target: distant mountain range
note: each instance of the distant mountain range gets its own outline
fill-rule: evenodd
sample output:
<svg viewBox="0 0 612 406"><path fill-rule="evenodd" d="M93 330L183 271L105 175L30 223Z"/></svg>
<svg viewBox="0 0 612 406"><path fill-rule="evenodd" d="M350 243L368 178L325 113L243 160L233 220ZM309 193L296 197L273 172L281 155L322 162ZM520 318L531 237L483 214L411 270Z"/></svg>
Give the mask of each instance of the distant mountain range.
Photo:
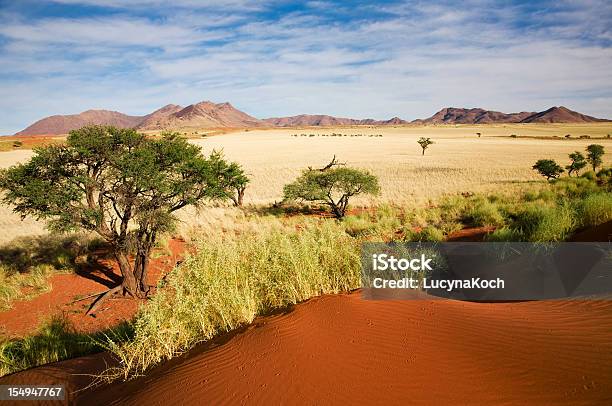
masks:
<svg viewBox="0 0 612 406"><path fill-rule="evenodd" d="M353 125L393 125L406 124L409 122L396 117L386 120L362 119L341 118L325 115L304 115L274 118L270 118L262 120L266 124L277 127L313 126L330 126Z"/></svg>
<svg viewBox="0 0 612 406"><path fill-rule="evenodd" d="M412 123L417 124L478 124L501 123L586 123L611 121L588 116L562 107L555 107L539 112L504 113L476 108L470 109L449 107L441 110L429 118L416 120L409 122L396 117L386 120L340 118L327 115L303 115L262 119L255 118L235 108L229 103L214 103L207 100L187 107L171 104L167 105L145 116L131 116L116 111L100 110L88 110L79 114L50 116L36 122L16 134L17 135L64 134L88 124L111 125L122 128L135 128L141 130L181 129L190 128L233 128L278 127L332 126L355 125L399 125Z"/></svg>
<svg viewBox="0 0 612 406"><path fill-rule="evenodd" d="M563 106L553 107L541 112L533 112L505 113L477 108L470 109L460 108L444 108L429 118L421 120L414 120L413 123L436 124L479 124L502 123L578 123L605 122L610 120L596 118L573 111Z"/></svg>
<svg viewBox="0 0 612 406"><path fill-rule="evenodd" d="M98 110L89 110L79 114L69 115L56 115L41 119L15 135L66 134L71 130L79 128L87 124L110 125L122 128L134 128L142 130L176 129L183 128L256 127L267 126L264 122L238 110L228 103L221 103L217 104L207 101L206 101L184 107L172 104L167 105L145 116L130 116L116 111Z"/></svg>

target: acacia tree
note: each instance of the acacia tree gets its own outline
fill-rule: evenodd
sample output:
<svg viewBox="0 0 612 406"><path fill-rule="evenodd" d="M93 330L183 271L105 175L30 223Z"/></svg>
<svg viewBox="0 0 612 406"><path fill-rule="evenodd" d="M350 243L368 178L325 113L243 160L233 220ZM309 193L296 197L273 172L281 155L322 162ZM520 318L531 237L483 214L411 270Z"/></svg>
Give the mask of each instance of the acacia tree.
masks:
<svg viewBox="0 0 612 406"><path fill-rule="evenodd" d="M225 171L225 178L228 183L228 187L230 191L229 196L228 196L236 207L242 207L244 195L247 185L250 180L242 168L238 163L233 162L228 164Z"/></svg>
<svg viewBox="0 0 612 406"><path fill-rule="evenodd" d="M564 169L553 160L547 159L540 159L533 165L532 169L534 169L548 180L559 178L560 174L564 172Z"/></svg>
<svg viewBox="0 0 612 406"><path fill-rule="evenodd" d="M584 156L578 151L574 152L569 154L569 157L571 161L570 165L566 166L565 169L567 169L569 177L575 172L577 176L579 172L587 165L587 161L586 161Z"/></svg>
<svg viewBox="0 0 612 406"><path fill-rule="evenodd" d="M321 169L308 168L292 183L285 185L284 194L285 199L321 202L329 206L337 219L344 218L350 197L361 194L378 194L379 190L378 179L366 171L338 166L343 164L336 163L335 156L331 163Z"/></svg>
<svg viewBox="0 0 612 406"><path fill-rule="evenodd" d="M422 137L416 142L420 145L422 149L422 155L426 154L425 153L425 150L430 146L428 145L434 144L434 141L433 141L429 138Z"/></svg>
<svg viewBox="0 0 612 406"><path fill-rule="evenodd" d="M147 296L149 289L146 279L151 251L159 235L172 229L176 221L174 212L186 206L199 204L206 199L226 199L233 184L225 172L218 169L228 166L220 153L214 152L208 157L202 155L200 147L190 144L176 134L167 133L160 138L148 138L132 129L120 129L104 126L89 126L70 132L65 145L53 145L37 149L30 161L12 167L0 173L0 188L5 191L4 202L14 205L14 211L24 217L29 215L46 221L50 229L64 232L79 229L95 231L108 243L117 262L123 278L120 285L100 295L98 302L115 293L142 298Z"/></svg>
<svg viewBox="0 0 612 406"><path fill-rule="evenodd" d="M596 168L602 165L603 161L602 157L605 154L603 146L598 144L592 144L586 147L587 155L586 160L590 163L594 171L596 171Z"/></svg>

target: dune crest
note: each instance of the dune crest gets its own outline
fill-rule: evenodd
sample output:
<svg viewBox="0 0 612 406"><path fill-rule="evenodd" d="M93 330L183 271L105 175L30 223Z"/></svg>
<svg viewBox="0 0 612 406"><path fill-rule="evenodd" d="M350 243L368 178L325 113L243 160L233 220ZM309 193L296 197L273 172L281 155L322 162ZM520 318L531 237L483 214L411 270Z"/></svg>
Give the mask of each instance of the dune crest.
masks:
<svg viewBox="0 0 612 406"><path fill-rule="evenodd" d="M356 293L348 295L324 296L299 305L291 313L257 319L254 325L216 345L195 350L187 356L156 368L145 377L88 392L79 401L83 404L114 402L118 404L165 404L173 402L184 404L437 404L604 404L612 398L612 356L609 351L612 346L612 301L559 301L516 303L474 303L442 300L430 301L365 301Z"/></svg>

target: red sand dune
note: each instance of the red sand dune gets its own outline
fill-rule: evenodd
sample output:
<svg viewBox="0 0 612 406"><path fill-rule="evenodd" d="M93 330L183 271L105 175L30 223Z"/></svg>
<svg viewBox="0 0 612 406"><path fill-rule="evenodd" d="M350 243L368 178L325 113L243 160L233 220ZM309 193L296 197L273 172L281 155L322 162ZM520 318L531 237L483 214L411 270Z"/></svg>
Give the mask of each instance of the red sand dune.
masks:
<svg viewBox="0 0 612 406"><path fill-rule="evenodd" d="M117 383L77 393L76 404L162 405L181 404L472 404L505 405L612 404L612 301L558 301L493 304L442 300L422 301L364 301L358 293L347 295L324 296L296 306L290 313L260 318L248 328L197 348L185 356L153 369L147 376L125 383ZM67 378L74 388L84 384L85 377L67 377L68 373L95 371L101 364L100 359L90 357L80 360L72 360L10 376L0 380L0 384L51 381Z"/></svg>

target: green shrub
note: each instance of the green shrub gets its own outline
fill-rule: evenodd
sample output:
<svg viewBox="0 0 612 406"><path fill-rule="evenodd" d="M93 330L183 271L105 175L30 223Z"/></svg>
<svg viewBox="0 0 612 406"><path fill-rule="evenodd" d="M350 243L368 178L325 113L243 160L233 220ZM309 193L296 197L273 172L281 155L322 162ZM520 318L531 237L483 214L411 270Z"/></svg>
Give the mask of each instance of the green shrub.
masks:
<svg viewBox="0 0 612 406"><path fill-rule="evenodd" d="M384 241L393 240L396 232L402 227L406 220L404 213L399 208L385 204L378 208L375 213L375 232L379 239Z"/></svg>
<svg viewBox="0 0 612 406"><path fill-rule="evenodd" d="M612 219L612 194L608 193L602 193L598 194L594 194L587 197L578 204L578 210L581 226L595 226L606 222Z"/></svg>
<svg viewBox="0 0 612 406"><path fill-rule="evenodd" d="M362 216L346 216L343 221L343 225L345 229L348 234L354 237L363 236L370 234L375 228L374 224L368 217Z"/></svg>
<svg viewBox="0 0 612 406"><path fill-rule="evenodd" d="M464 213L468 207L472 204L472 199L466 198L462 196L451 196L443 199L439 206L440 214L439 218L452 221L461 219L464 215Z"/></svg>
<svg viewBox="0 0 612 406"><path fill-rule="evenodd" d="M505 224L505 218L500 212L497 205L488 201L484 201L468 209L466 213L466 219L474 226L499 226Z"/></svg>
<svg viewBox="0 0 612 406"><path fill-rule="evenodd" d="M582 177L576 178L563 178L556 181L553 186L552 190L548 191L552 196L571 198L569 199L584 198L590 194L597 193L601 191L600 187L594 182L594 178Z"/></svg>
<svg viewBox="0 0 612 406"><path fill-rule="evenodd" d="M417 232L413 232L406 237L406 240L412 241L416 241L427 242L427 241L436 242L444 240L445 236L442 230L432 226L428 226Z"/></svg>
<svg viewBox="0 0 612 406"><path fill-rule="evenodd" d="M588 171L579 176L581 177L579 178L584 178L590 180L595 180L596 176L594 171Z"/></svg>
<svg viewBox="0 0 612 406"><path fill-rule="evenodd" d="M493 231L493 232L486 235L485 238L486 241L497 242L513 242L524 241L524 237L522 233L518 230L507 227L503 227Z"/></svg>
<svg viewBox="0 0 612 406"><path fill-rule="evenodd" d="M607 167L609 168L604 168L599 171L596 176L598 184L609 191L612 191L612 167Z"/></svg>
<svg viewBox="0 0 612 406"><path fill-rule="evenodd" d="M597 172L596 176L598 180L604 178L608 178L612 177L612 167L607 167L609 168L604 168Z"/></svg>
<svg viewBox="0 0 612 406"><path fill-rule="evenodd" d="M523 193L522 198L524 201L529 202L535 201L539 199L540 198L539 193L538 191L532 190L528 190Z"/></svg>
<svg viewBox="0 0 612 406"><path fill-rule="evenodd" d="M556 197L556 195L552 190L548 189L542 189L538 194L538 199L539 199L545 202L552 202Z"/></svg>
<svg viewBox="0 0 612 406"><path fill-rule="evenodd" d="M530 205L518 212L517 216L513 225L512 229L524 236L526 241L538 242L559 241L565 240L576 227L578 224L574 210L567 204L563 204L555 207L550 207L538 205Z"/></svg>

